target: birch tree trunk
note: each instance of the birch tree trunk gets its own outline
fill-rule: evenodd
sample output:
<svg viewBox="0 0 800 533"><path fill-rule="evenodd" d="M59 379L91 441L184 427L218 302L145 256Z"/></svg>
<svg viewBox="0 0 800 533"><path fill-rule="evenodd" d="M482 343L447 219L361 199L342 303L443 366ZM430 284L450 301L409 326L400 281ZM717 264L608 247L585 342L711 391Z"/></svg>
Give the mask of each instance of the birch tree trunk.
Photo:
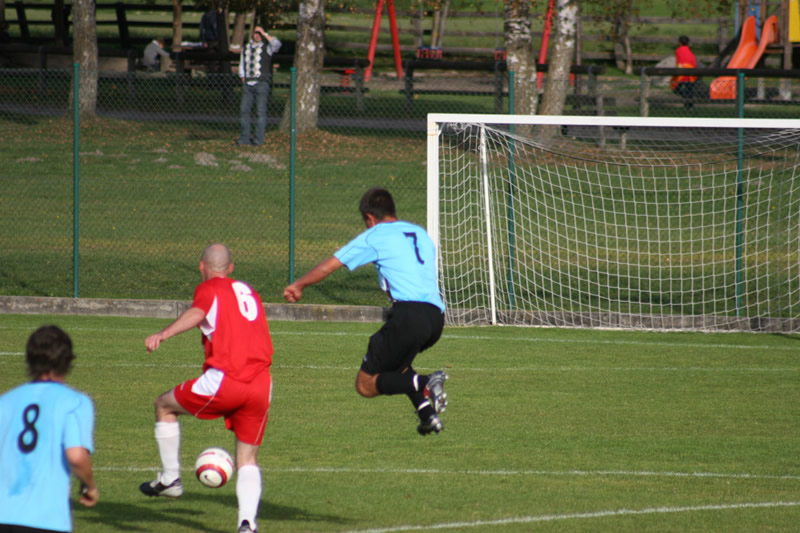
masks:
<svg viewBox="0 0 800 533"><path fill-rule="evenodd" d="M530 0L505 0L504 9L504 40L508 70L514 72L514 88L515 100L513 113L517 114L536 115L538 100L538 92L536 80L536 61L532 46L530 6Z"/></svg>
<svg viewBox="0 0 800 533"><path fill-rule="evenodd" d="M294 59L297 78L296 89L296 124L297 133L317 128L320 99L320 79L324 56L324 0L301 0L297 24L297 36ZM291 123L291 100L287 100L280 127L281 131L289 131Z"/></svg>
<svg viewBox="0 0 800 533"><path fill-rule="evenodd" d="M436 33L437 37L435 43L431 46L441 49L443 46L443 39L445 32L446 25L449 13L450 0L445 0L441 9L438 19L438 23L436 26Z"/></svg>
<svg viewBox="0 0 800 533"><path fill-rule="evenodd" d="M80 77L78 105L79 113L83 116L95 116L98 91L98 49L95 13L95 0L75 0L72 5L72 14L74 38L73 59L79 66ZM75 102L75 97L73 93L71 101Z"/></svg>
<svg viewBox="0 0 800 533"><path fill-rule="evenodd" d="M548 63L548 71L547 82L543 96L540 114L545 115L559 115L563 114L565 102L570 86L570 69L574 55L577 31L578 11L578 0L557 0L556 9L556 20L554 25L553 46L551 57ZM544 126L536 129L537 134L549 137L554 136L558 131L558 126Z"/></svg>

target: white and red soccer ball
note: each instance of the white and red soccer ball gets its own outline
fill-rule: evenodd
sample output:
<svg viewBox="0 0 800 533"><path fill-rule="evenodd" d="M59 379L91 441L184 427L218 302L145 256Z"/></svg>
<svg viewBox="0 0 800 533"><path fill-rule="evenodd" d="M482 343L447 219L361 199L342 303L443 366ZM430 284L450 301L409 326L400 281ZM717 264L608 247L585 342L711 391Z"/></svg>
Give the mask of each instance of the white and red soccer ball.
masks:
<svg viewBox="0 0 800 533"><path fill-rule="evenodd" d="M212 488L218 488L224 486L233 475L234 467L234 463L232 457L225 449L217 447L213 447L207 449L200 453L195 463L195 472L198 479L203 485Z"/></svg>

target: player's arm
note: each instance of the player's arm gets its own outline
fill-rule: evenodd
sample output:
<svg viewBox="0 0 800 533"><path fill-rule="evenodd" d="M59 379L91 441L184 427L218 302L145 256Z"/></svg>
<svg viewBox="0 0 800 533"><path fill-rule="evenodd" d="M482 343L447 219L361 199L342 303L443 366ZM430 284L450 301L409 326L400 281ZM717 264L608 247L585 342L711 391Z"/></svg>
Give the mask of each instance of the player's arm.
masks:
<svg viewBox="0 0 800 533"><path fill-rule="evenodd" d="M196 307L191 307L185 311L171 324L159 332L147 337L145 343L148 353L153 351L158 348L161 342L167 339L194 328L198 326L205 318L205 311Z"/></svg>
<svg viewBox="0 0 800 533"><path fill-rule="evenodd" d="M303 289L308 286L319 282L344 265L336 256L331 256L318 264L297 280L284 289L283 296L288 302L293 303L301 299Z"/></svg>
<svg viewBox="0 0 800 533"><path fill-rule="evenodd" d="M72 473L81 482L80 503L88 507L94 506L97 502L99 498L99 492L94 479L92 464L91 455L87 449L81 446L75 446L66 449L66 457Z"/></svg>

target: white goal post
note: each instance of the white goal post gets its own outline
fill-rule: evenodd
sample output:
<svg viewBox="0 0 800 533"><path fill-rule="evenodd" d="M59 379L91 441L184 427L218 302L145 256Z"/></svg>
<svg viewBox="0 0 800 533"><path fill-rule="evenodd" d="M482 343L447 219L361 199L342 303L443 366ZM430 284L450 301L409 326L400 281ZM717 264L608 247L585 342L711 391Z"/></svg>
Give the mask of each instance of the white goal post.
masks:
<svg viewBox="0 0 800 533"><path fill-rule="evenodd" d="M449 325L493 324L683 330L800 332L800 119L705 119L689 118L428 114L427 134L427 229L437 246L440 287L447 307Z"/></svg>

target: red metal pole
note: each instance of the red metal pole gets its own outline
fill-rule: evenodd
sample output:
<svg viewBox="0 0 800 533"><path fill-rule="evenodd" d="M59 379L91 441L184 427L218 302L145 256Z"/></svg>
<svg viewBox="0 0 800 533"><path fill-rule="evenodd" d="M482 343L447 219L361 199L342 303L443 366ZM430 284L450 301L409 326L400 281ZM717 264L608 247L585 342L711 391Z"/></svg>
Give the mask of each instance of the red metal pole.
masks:
<svg viewBox="0 0 800 533"><path fill-rule="evenodd" d="M398 79L403 79L404 75L402 65L400 48L395 9L394 0L387 0L387 7L389 15L394 57L395 66Z"/></svg>
<svg viewBox="0 0 800 533"><path fill-rule="evenodd" d="M543 30L542 43L539 52L538 64L542 64L546 63L547 55L549 44L549 37L552 27L552 20L555 0L549 0L545 18L545 22ZM542 88L543 73L537 69L537 88Z"/></svg>
<svg viewBox="0 0 800 533"><path fill-rule="evenodd" d="M377 0L374 19L367 57L370 63L366 68L364 72L364 82L369 81L371 75L372 67L374 60L380 25L383 7L385 0Z"/></svg>

